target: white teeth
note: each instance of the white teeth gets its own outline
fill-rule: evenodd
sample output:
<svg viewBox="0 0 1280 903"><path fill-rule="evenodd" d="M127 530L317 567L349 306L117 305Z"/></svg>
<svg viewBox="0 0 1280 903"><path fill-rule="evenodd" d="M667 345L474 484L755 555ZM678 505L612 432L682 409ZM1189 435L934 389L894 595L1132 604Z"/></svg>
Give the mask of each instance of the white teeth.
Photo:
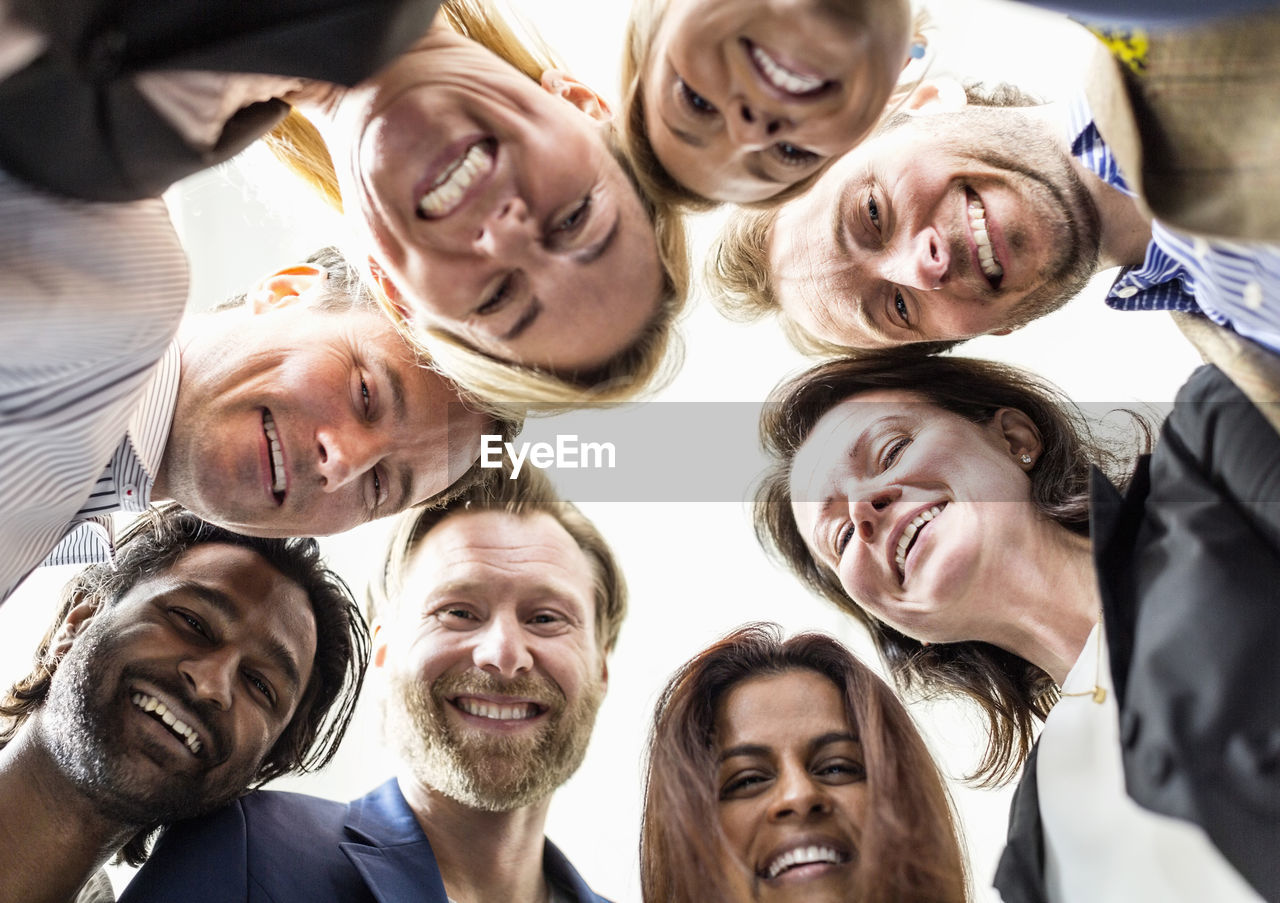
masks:
<svg viewBox="0 0 1280 903"><path fill-rule="evenodd" d="M184 742L193 754L198 754L202 747L202 742L194 729L177 718L164 704L154 697L147 694L136 692L130 697L133 704L146 712L154 714Z"/></svg>
<svg viewBox="0 0 1280 903"><path fill-rule="evenodd" d="M768 80L776 87L793 94L806 94L821 88L826 82L822 79L798 74L784 67L758 46L752 45L750 52L752 57Z"/></svg>
<svg viewBox="0 0 1280 903"><path fill-rule="evenodd" d="M793 849L783 854L772 862L767 870L767 874L770 879L775 878L784 871L795 866L817 863L824 863L839 864L844 860L837 851L828 847L815 845Z"/></svg>
<svg viewBox="0 0 1280 903"><path fill-rule="evenodd" d="M501 706L469 698L459 698L456 703L462 710L472 715L490 719L507 721L528 719L537 714L537 707L533 704L529 703Z"/></svg>
<svg viewBox="0 0 1280 903"><path fill-rule="evenodd" d="M985 213L985 207L977 197L973 195L968 202L968 214L972 231L976 244L981 269L987 277L994 280L1002 276L1004 271L1002 265L996 260L986 226Z"/></svg>
<svg viewBox="0 0 1280 903"><path fill-rule="evenodd" d="M900 577L904 574L906 555L920 528L940 514L945 505L938 505L920 513L907 525L898 541L895 557L895 561Z"/></svg>
<svg viewBox="0 0 1280 903"><path fill-rule="evenodd" d="M419 213L429 217L437 217L451 211L478 176L492 168L493 159L483 141L471 146L464 155L437 178L431 188L418 203Z"/></svg>
<svg viewBox="0 0 1280 903"><path fill-rule="evenodd" d="M274 420L270 412L264 410L263 415L264 430L269 442L273 473L272 491L277 493L284 492L286 485L286 478L282 450Z"/></svg>

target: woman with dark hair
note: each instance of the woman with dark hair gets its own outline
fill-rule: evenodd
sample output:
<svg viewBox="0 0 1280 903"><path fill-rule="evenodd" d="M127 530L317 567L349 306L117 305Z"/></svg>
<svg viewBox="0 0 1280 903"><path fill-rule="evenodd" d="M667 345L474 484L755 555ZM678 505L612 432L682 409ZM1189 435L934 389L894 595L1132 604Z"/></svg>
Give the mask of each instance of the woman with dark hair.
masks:
<svg viewBox="0 0 1280 903"><path fill-rule="evenodd" d="M643 899L657 903L711 903L715 901L860 901L864 903L959 903L965 899L965 875L947 796L936 767L906 712L887 686L836 640L815 633L782 640L777 625L744 626L702 652L675 673L658 702L650 741L641 845Z"/></svg>
<svg viewBox="0 0 1280 903"><path fill-rule="evenodd" d="M967 695L981 704L991 739L977 774L991 784L1009 778L1030 753L1037 721L1047 720L1014 807L1011 843L996 881L1006 900L1258 899L1243 878L1271 899L1280 894L1280 876L1272 854L1280 842L1280 781L1259 765L1280 738L1280 704L1273 693L1240 696L1245 687L1276 684L1268 647L1280 624L1273 591L1280 577L1280 506L1264 503L1280 489L1280 441L1260 412L1215 368L1202 368L1185 386L1153 457L1141 459L1126 481L1123 460L1094 438L1081 413L1056 390L1022 370L977 360L887 354L826 362L778 388L762 420L762 435L775 464L757 492L757 535L806 583L866 624L900 688ZM1129 486L1123 496L1102 474Z"/></svg>

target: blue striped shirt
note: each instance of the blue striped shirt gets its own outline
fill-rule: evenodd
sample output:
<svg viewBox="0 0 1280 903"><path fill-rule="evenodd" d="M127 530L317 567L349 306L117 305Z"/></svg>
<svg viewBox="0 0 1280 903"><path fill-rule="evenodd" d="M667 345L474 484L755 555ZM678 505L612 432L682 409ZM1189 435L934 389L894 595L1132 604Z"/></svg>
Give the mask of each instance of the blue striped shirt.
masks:
<svg viewBox="0 0 1280 903"><path fill-rule="evenodd" d="M1152 222L1152 238L1141 266L1123 268L1110 290L1105 303L1116 310L1161 310L1197 312L1274 351L1280 352L1280 250L1272 245L1203 238L1175 231L1157 220ZM1082 96L1071 105L1069 126L1074 137L1070 150L1089 169L1109 185L1132 198L1133 194L1097 127L1087 103Z"/></svg>

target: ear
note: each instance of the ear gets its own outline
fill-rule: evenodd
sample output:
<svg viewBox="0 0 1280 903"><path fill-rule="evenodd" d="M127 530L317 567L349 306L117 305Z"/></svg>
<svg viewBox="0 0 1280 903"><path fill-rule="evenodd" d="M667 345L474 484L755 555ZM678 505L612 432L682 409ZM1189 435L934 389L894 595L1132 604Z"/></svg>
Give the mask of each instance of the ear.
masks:
<svg viewBox="0 0 1280 903"><path fill-rule="evenodd" d="M542 88L568 102L593 119L599 122L610 122L613 118L612 110L602 96L586 85L561 70L549 69L543 72L541 78Z"/></svg>
<svg viewBox="0 0 1280 903"><path fill-rule="evenodd" d="M387 633L384 629L384 622L379 618L374 621L371 632L371 652L370 663L373 668L380 669L386 667L387 655Z"/></svg>
<svg viewBox="0 0 1280 903"><path fill-rule="evenodd" d="M248 306L254 315L285 307L296 302L302 294L325 278L325 272L314 265L302 264L283 269L260 280L247 294Z"/></svg>
<svg viewBox="0 0 1280 903"><path fill-rule="evenodd" d="M377 287L387 300L391 308L402 323L409 323L412 318L412 312L403 299L401 294L382 268L374 259L368 257L367 264L369 273Z"/></svg>
<svg viewBox="0 0 1280 903"><path fill-rule="evenodd" d="M98 611L98 602L82 598L71 608L55 633L50 645L49 654L55 659L60 659L71 647L78 637L91 622Z"/></svg>
<svg viewBox="0 0 1280 903"><path fill-rule="evenodd" d="M918 85L905 103L905 109L917 114L926 115L941 112L953 112L967 106L967 98L962 84L954 78L942 77L925 81Z"/></svg>
<svg viewBox="0 0 1280 903"><path fill-rule="evenodd" d="M1025 469L1029 469L1038 458L1042 449L1042 441L1036 426L1029 416L1019 410L1012 408L1000 408L992 417L992 427L998 431L1008 453ZM1023 455L1029 455L1033 464L1027 464L1021 460Z"/></svg>
<svg viewBox="0 0 1280 903"><path fill-rule="evenodd" d="M601 669L601 680L602 688L607 691L609 675L607 654L602 658Z"/></svg>

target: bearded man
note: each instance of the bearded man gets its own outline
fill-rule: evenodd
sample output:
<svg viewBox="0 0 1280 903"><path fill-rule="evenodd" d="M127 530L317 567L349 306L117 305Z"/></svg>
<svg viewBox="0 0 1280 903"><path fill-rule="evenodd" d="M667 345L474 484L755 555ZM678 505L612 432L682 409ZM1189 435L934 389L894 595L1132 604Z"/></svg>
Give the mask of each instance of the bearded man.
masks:
<svg viewBox="0 0 1280 903"><path fill-rule="evenodd" d="M446 507L417 512L400 522L373 597L374 665L387 679L384 726L387 741L400 762L397 777L348 805L292 793L257 792L212 815L172 827L120 901L324 900L365 901L397 899L460 903L602 903L543 833L551 796L583 759L607 680L607 654L615 644L625 609L625 584L611 552L595 528L572 504L559 500L540 473L476 485Z"/></svg>

